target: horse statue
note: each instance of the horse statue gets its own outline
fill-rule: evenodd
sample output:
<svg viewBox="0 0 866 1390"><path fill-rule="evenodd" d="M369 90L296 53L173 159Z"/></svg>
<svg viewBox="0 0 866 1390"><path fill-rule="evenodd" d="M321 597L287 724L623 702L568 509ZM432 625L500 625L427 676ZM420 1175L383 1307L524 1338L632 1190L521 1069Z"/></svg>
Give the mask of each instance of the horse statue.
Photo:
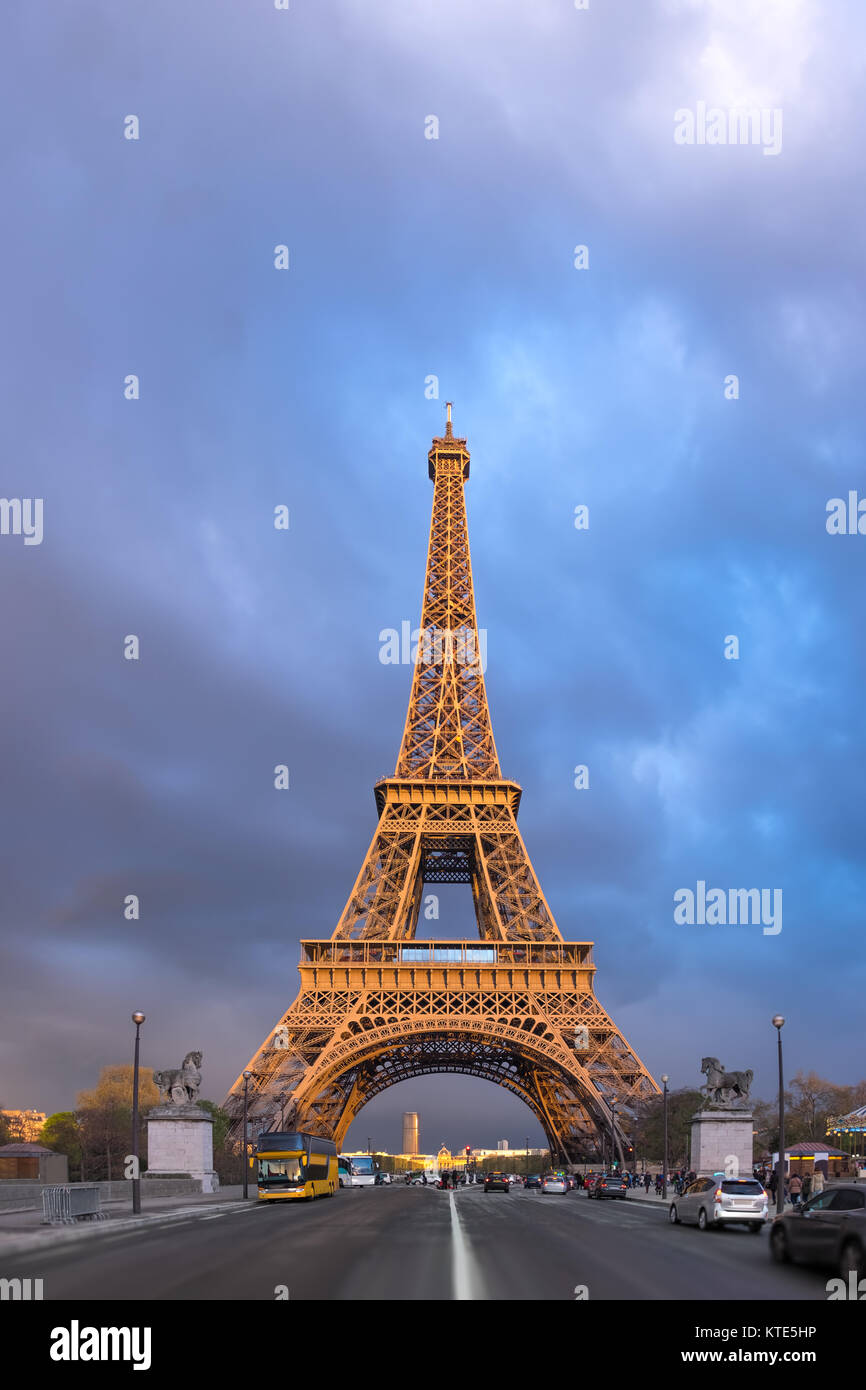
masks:
<svg viewBox="0 0 866 1390"><path fill-rule="evenodd" d="M192 1104L197 1100L201 1081L201 1073L200 1069L203 1055L201 1051L191 1051L185 1056L181 1069L169 1069L153 1072L153 1079L160 1091L160 1103L179 1105Z"/></svg>
<svg viewBox="0 0 866 1390"><path fill-rule="evenodd" d="M727 1072L717 1058L703 1058L701 1064L701 1071L706 1077L706 1085L700 1089L705 1090L708 1104L725 1105L735 1104L744 1105L749 1099L750 1089L754 1074L752 1070Z"/></svg>

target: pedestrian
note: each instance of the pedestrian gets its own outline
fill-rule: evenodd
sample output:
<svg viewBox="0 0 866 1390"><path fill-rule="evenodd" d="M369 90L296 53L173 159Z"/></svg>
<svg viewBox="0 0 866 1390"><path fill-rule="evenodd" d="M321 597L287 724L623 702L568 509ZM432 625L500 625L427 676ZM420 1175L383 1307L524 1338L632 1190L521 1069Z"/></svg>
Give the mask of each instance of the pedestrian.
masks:
<svg viewBox="0 0 866 1390"><path fill-rule="evenodd" d="M799 1206L802 1189L802 1179L796 1172L790 1179L788 1188L793 1206Z"/></svg>
<svg viewBox="0 0 866 1390"><path fill-rule="evenodd" d="M770 1193L775 1201L778 1179L778 1175L776 1169L773 1169L770 1174L767 1185Z"/></svg>
<svg viewBox="0 0 866 1390"><path fill-rule="evenodd" d="M807 1171L802 1180L801 1199L801 1203L807 1202L811 1194L812 1181L812 1177L811 1173Z"/></svg>
<svg viewBox="0 0 866 1390"><path fill-rule="evenodd" d="M811 1195L815 1196L824 1191L825 1181L824 1172L822 1168L816 1167L812 1176Z"/></svg>
<svg viewBox="0 0 866 1390"><path fill-rule="evenodd" d="M647 1172L644 1176L644 1185L646 1194L648 1195L650 1190L652 1180L651 1175Z"/></svg>

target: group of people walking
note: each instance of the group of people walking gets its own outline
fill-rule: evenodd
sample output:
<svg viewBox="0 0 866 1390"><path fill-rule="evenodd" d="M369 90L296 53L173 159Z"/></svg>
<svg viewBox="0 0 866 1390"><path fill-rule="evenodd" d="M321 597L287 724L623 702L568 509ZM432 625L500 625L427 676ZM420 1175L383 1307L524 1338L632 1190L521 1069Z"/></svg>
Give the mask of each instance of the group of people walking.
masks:
<svg viewBox="0 0 866 1390"><path fill-rule="evenodd" d="M797 1207L824 1190L825 1182L824 1174L822 1168L817 1168L812 1172L807 1171L802 1177L795 1172L785 1181L784 1200L790 1199L793 1206ZM775 1168L767 1174L762 1171L761 1178L774 1201L777 1194L778 1176Z"/></svg>

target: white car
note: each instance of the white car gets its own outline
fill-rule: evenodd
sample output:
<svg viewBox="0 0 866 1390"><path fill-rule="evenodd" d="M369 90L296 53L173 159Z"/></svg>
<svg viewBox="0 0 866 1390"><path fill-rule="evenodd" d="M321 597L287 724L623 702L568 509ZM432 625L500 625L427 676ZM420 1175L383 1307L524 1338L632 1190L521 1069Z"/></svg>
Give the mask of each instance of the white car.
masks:
<svg viewBox="0 0 866 1390"><path fill-rule="evenodd" d="M551 1173L543 1176L541 1182L541 1193L553 1193L566 1194L568 1190L568 1184L563 1176Z"/></svg>
<svg viewBox="0 0 866 1390"><path fill-rule="evenodd" d="M670 1206L669 1219L672 1224L696 1224L701 1230L731 1224L746 1224L751 1232L758 1233L769 1218L769 1201L767 1192L759 1181L753 1178L734 1179L715 1176L696 1179Z"/></svg>

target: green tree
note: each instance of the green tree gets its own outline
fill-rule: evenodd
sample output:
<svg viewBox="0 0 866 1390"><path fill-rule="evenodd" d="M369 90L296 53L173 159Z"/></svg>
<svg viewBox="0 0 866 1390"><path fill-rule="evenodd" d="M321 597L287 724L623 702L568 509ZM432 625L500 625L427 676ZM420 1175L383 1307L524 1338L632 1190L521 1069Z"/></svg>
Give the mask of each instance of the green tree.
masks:
<svg viewBox="0 0 866 1390"><path fill-rule="evenodd" d="M12 1142L10 1123L7 1116L0 1109L0 1145L4 1145Z"/></svg>
<svg viewBox="0 0 866 1390"><path fill-rule="evenodd" d="M89 1179L117 1179L123 1176L124 1159L131 1149L133 1066L124 1064L103 1067L95 1090L81 1092L78 1097L76 1115L82 1142L82 1164ZM139 1110L141 1121L138 1150L144 1161L146 1149L144 1114L158 1103L159 1095L150 1070L139 1069Z"/></svg>
<svg viewBox="0 0 866 1390"><path fill-rule="evenodd" d="M233 1122L231 1116L216 1103L209 1100L200 1100L196 1103L210 1115L213 1121L213 1149L215 1153L225 1151L227 1131Z"/></svg>
<svg viewBox="0 0 866 1390"><path fill-rule="evenodd" d="M73 1112L57 1112L46 1119L39 1137L39 1142L56 1152L64 1154L68 1157L70 1178L81 1177L82 1137L78 1122Z"/></svg>

